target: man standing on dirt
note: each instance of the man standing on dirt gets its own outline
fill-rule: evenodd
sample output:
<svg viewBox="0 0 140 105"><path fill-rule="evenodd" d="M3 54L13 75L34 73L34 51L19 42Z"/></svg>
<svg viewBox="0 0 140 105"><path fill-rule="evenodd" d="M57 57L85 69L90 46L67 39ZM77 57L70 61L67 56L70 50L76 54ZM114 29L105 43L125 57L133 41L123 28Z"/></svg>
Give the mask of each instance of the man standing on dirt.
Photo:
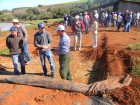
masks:
<svg viewBox="0 0 140 105"><path fill-rule="evenodd" d="M80 18L77 14L75 17L75 21L72 25L72 30L74 33L74 51L76 51L77 37L79 42L78 51L82 50L81 49L82 39L82 34L84 31L84 26L83 22L78 19Z"/></svg>
<svg viewBox="0 0 140 105"><path fill-rule="evenodd" d="M89 23L90 19L88 14L85 10L84 15L84 21L85 31L87 35L89 32Z"/></svg>
<svg viewBox="0 0 140 105"><path fill-rule="evenodd" d="M24 57L24 52L23 54L24 47L23 49L24 38L22 36L18 36L18 31L16 27L11 27L10 30L11 34L7 37L6 42L6 44L9 50L11 55L14 68L14 71L15 75L19 75L20 74L18 68L18 59L19 61L21 66L21 70L22 74L25 74L25 70Z"/></svg>
<svg viewBox="0 0 140 105"><path fill-rule="evenodd" d="M125 16L125 21L126 23L124 27L124 32L129 32L130 31L131 23L132 17L131 19L130 13L127 9Z"/></svg>
<svg viewBox="0 0 140 105"><path fill-rule="evenodd" d="M36 46L39 51L40 58L42 67L44 72L44 75L47 76L47 73L46 62L45 58L46 56L50 64L51 74L51 75L54 79L55 75L55 71L54 64L52 56L52 51L51 53L50 45L52 41L50 34L45 30L45 25L43 23L39 23L38 25L38 29L39 31L35 33L34 38L34 42L35 48Z"/></svg>
<svg viewBox="0 0 140 105"><path fill-rule="evenodd" d="M28 38L27 40L28 34L25 28L26 27L24 27L20 25L18 20L17 19L13 19L13 24L18 30L18 35L24 37L24 51L25 59L25 63L28 64L32 61L31 60L28 50Z"/></svg>
<svg viewBox="0 0 140 105"><path fill-rule="evenodd" d="M59 25L56 29L55 31L60 35L60 39L58 49L55 53L54 51L54 55L59 55L59 60L60 70L59 68L60 75L62 79L71 80L72 80L70 69L69 64L70 66L70 53L69 55L70 47L70 39L68 35L66 34L65 30L65 26L61 25Z"/></svg>
<svg viewBox="0 0 140 105"><path fill-rule="evenodd" d="M97 40L98 28L98 21L97 23L98 19L94 16L93 17L93 21L94 21L92 26L92 30L91 28L94 40L93 48L97 47Z"/></svg>

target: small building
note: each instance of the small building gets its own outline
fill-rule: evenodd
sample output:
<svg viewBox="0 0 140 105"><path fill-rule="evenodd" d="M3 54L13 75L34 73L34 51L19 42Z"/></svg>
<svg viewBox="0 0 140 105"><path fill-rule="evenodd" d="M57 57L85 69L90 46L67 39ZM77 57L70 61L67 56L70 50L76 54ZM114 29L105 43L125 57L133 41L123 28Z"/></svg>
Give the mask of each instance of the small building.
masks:
<svg viewBox="0 0 140 105"><path fill-rule="evenodd" d="M133 11L139 11L140 13L140 0L119 0L119 10L125 12L126 10Z"/></svg>

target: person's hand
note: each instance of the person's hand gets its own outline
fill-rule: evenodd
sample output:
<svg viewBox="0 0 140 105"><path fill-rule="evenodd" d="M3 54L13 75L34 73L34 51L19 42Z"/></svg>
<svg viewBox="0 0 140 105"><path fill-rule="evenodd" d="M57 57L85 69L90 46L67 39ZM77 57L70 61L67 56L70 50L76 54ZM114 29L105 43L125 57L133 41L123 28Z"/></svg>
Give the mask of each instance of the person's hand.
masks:
<svg viewBox="0 0 140 105"><path fill-rule="evenodd" d="M48 50L47 49L43 49L40 51L44 52Z"/></svg>
<svg viewBox="0 0 140 105"><path fill-rule="evenodd" d="M48 48L47 44L46 46L41 47L44 49L48 49Z"/></svg>
<svg viewBox="0 0 140 105"><path fill-rule="evenodd" d="M53 52L53 56L54 54L55 56L60 54L57 52Z"/></svg>

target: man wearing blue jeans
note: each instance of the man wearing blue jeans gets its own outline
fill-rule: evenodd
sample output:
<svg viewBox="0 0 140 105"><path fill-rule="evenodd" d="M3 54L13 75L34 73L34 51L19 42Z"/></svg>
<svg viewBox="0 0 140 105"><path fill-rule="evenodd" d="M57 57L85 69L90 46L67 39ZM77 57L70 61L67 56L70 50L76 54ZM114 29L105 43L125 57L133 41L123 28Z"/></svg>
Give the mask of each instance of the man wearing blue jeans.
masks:
<svg viewBox="0 0 140 105"><path fill-rule="evenodd" d="M25 63L28 64L32 61L31 60L28 50L28 37L27 39L28 35L28 34L25 28L25 27L20 25L18 20L17 19L13 19L13 24L18 30L18 36L20 36L24 37L24 53L23 53L25 57Z"/></svg>
<svg viewBox="0 0 140 105"><path fill-rule="evenodd" d="M19 75L20 74L18 68L18 59L19 61L21 66L21 70L22 74L25 74L25 70L24 57L23 50L25 49L23 48L24 38L22 36L18 36L18 31L16 27L11 27L10 30L11 34L7 37L6 42L6 44L10 52L12 59L12 60L14 67L14 71L15 75Z"/></svg>
<svg viewBox="0 0 140 105"><path fill-rule="evenodd" d="M126 23L124 27L124 32L129 32L130 30L132 18L130 15L129 11L127 9L126 13L125 18Z"/></svg>
<svg viewBox="0 0 140 105"><path fill-rule="evenodd" d="M45 30L45 27L43 23L39 23L38 25L38 29L39 31L35 33L34 38L34 43L35 47L38 47L36 48L40 51L39 52L41 63L43 70L45 76L47 76L47 75L46 60L45 58L46 56L50 64L51 74L52 77L55 77L55 72L54 63L52 57L52 53L50 47L50 45L52 41L50 34Z"/></svg>

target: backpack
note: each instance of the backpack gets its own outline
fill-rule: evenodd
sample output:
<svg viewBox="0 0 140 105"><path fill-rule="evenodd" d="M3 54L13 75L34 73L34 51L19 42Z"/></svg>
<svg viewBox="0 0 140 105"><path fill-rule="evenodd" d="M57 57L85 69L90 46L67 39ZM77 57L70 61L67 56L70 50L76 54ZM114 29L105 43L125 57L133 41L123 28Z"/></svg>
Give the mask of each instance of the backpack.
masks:
<svg viewBox="0 0 140 105"><path fill-rule="evenodd" d="M26 37L25 36L25 32L23 31L23 27L21 26L17 28L18 30L18 36Z"/></svg>

